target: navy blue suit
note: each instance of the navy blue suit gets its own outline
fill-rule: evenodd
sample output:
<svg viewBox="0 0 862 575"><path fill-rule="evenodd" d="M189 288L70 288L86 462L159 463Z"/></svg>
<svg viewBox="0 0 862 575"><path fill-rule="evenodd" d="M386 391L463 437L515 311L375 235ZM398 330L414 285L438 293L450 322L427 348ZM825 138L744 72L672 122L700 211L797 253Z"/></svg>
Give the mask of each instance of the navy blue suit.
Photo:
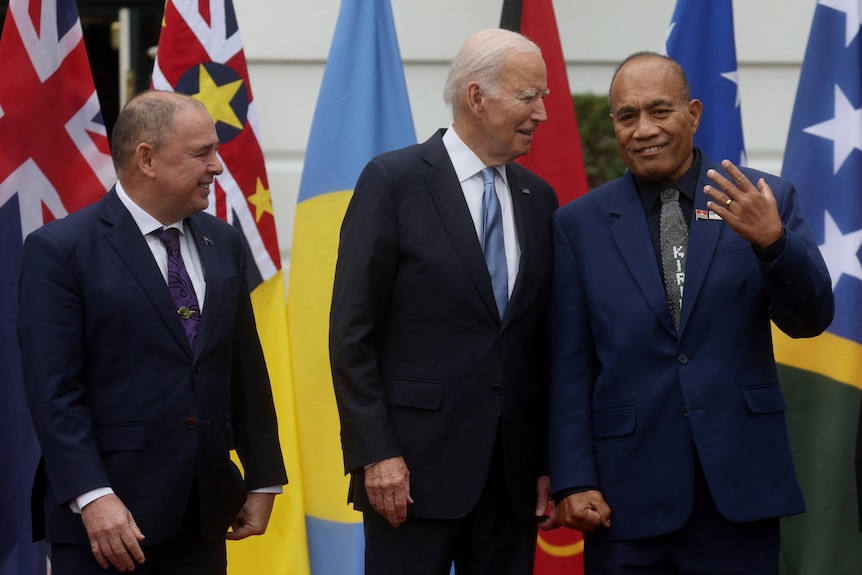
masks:
<svg viewBox="0 0 862 575"><path fill-rule="evenodd" d="M476 504L485 483L499 429L511 506L522 521L534 521L537 478L544 473L546 382L543 357L544 313L549 292L552 254L551 219L557 199L548 183L514 163L506 166L521 257L518 275L504 318L499 317L487 267L461 187L439 132L426 142L377 157L368 164L359 179L342 228L331 313L330 350L346 471L352 474L352 497L357 509L373 513L364 489L363 466L402 454L410 471L410 492L416 502L408 507L408 518L456 519L466 516Z"/></svg>
<svg viewBox="0 0 862 575"><path fill-rule="evenodd" d="M753 183L763 176L775 194L786 235L786 248L775 261L763 265L750 245L720 220L696 219L691 220L680 331L674 329L643 207L630 172L560 209L554 216L555 264L550 313L551 388L550 453L552 491L589 486L600 490L612 510L612 526L587 535L593 539L628 540L659 536L682 528L690 518L695 498L695 474L698 460L719 513L732 522L749 522L798 513L806 509L794 469L784 418L785 407L772 352L771 321L792 337L812 337L827 328L834 310L829 273L798 207L795 189L785 180L749 169L742 170ZM704 155L694 201L694 210L706 210L707 169L723 170Z"/></svg>
<svg viewBox="0 0 862 575"><path fill-rule="evenodd" d="M80 517L69 510L68 501L97 487L110 486L127 507L146 538L142 545L161 544L179 529L196 483L200 499L200 529L205 541L220 541L245 500L248 490L286 483L269 381L254 321L245 274L245 257L240 234L231 226L202 212L185 219L185 230L195 241L206 276L206 296L196 348L191 351L164 279L136 223L113 190L100 201L31 233L25 241L19 287L20 308L19 333L27 398L43 452L43 464L36 482L34 497L44 511L48 541L83 545L89 542ZM235 447L244 465L245 479L228 457Z"/></svg>

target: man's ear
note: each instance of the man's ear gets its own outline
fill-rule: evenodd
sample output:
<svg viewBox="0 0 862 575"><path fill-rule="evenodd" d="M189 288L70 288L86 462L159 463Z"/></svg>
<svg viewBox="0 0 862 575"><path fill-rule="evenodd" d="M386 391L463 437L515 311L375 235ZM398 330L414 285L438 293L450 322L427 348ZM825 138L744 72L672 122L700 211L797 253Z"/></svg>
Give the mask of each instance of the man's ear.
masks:
<svg viewBox="0 0 862 575"><path fill-rule="evenodd" d="M484 96L481 88L478 82L474 81L470 81L466 87L468 105L471 111L476 112L481 110L484 104Z"/></svg>
<svg viewBox="0 0 862 575"><path fill-rule="evenodd" d="M693 99L688 103L688 108L693 120L693 134L697 131L702 114L702 102L697 99Z"/></svg>
<svg viewBox="0 0 862 575"><path fill-rule="evenodd" d="M155 177L155 156L153 147L147 143L141 143L136 147L134 156L135 162L141 172L151 178Z"/></svg>

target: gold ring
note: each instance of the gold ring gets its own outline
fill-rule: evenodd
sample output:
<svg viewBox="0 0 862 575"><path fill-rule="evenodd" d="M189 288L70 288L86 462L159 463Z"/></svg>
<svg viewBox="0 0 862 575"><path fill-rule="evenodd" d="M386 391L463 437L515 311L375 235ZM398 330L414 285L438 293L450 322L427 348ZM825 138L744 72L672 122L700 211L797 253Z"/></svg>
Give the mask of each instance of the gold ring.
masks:
<svg viewBox="0 0 862 575"><path fill-rule="evenodd" d="M728 208L729 208L733 200L730 198L728 198L725 202L725 207Z"/></svg>

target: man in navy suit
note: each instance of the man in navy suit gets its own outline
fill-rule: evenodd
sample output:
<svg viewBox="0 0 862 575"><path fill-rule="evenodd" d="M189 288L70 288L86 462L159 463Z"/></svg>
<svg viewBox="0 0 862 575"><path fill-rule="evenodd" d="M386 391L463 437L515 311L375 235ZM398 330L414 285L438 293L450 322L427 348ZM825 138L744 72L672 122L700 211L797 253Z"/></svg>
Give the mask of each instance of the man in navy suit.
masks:
<svg viewBox="0 0 862 575"><path fill-rule="evenodd" d="M119 116L112 134L112 154L120 180L102 200L30 234L24 243L19 288L20 307L19 332L26 395L44 455L34 486L34 511L52 547L52 569L56 575L135 571L147 574L225 574L225 539L239 539L265 531L275 495L286 481L270 387L246 283L245 254L239 231L205 212L213 178L222 172L213 120L200 103L184 95L148 91L129 101ZM168 251L156 234L167 228L179 230L180 252L199 304L177 307L169 290ZM188 338L182 322L197 321L197 341ZM243 464L244 478L229 458L235 448Z"/></svg>
<svg viewBox="0 0 862 575"><path fill-rule="evenodd" d="M453 124L424 143L379 156L367 165L358 181L342 227L331 312L330 350L346 471L351 474L351 499L364 516L367 574L448 574L453 560L459 575L531 574L537 528L556 524L548 514L549 488L545 467L546 425L546 386L543 338L552 259L551 216L558 202L549 184L512 161L529 151L535 130L545 121L546 69L538 47L519 34L497 29L481 31L468 40L453 61L444 94L453 111ZM482 201L495 195L501 206L506 269L496 291L483 251Z"/></svg>
<svg viewBox="0 0 862 575"><path fill-rule="evenodd" d="M623 61L614 76L610 91L611 116L620 154L629 171L559 210L554 217L554 274L549 319L551 365L550 450L551 481L561 524L586 532L585 566L588 574L778 574L779 517L805 511L802 495L795 474L784 418L785 406L772 353L771 322L793 338L819 335L832 320L833 298L827 269L799 209L792 183L755 170L737 168L726 159L719 165L693 146L693 137L701 117L702 104L691 97L683 69L674 61L654 53L638 53ZM673 321L662 273L660 198L667 187L675 187L688 236L683 266L671 274L684 288L678 326Z"/></svg>

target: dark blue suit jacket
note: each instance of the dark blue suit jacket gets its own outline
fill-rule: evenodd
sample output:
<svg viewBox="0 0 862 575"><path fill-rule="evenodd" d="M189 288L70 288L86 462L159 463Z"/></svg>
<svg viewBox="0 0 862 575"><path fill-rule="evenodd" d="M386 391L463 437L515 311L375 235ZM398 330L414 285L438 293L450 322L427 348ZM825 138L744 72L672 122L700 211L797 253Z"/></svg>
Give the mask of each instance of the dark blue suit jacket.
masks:
<svg viewBox="0 0 862 575"><path fill-rule="evenodd" d="M34 231L25 240L19 286L19 333L27 398L43 452L43 464L34 489L34 500L44 509L48 541L85 544L88 540L79 516L70 511L67 501L97 487L110 486L131 512L146 538L144 545L159 544L176 531L186 509L195 480L199 485L202 534L209 540L221 539L244 502L247 490L286 483L269 383L246 284L244 251L238 230L203 212L186 219L186 231L195 241L206 274L207 290L196 348L192 354L164 279L137 225L113 190L99 202ZM228 455L235 447L244 465L245 481Z"/></svg>
<svg viewBox="0 0 862 575"><path fill-rule="evenodd" d="M590 486L600 490L613 511L612 528L595 531L595 538L632 539L665 534L684 526L693 506L696 453L719 511L731 521L750 521L803 512L804 504L794 469L784 418L785 405L773 358L770 320L793 338L817 335L832 321L833 301L828 271L798 207L795 188L787 181L745 168L752 183L764 176L776 196L787 239L783 253L769 265L761 264L750 245L720 220L694 219L691 223L680 334L674 330L643 208L630 172L558 210L554 220L555 265L550 314L551 389L550 458L553 491ZM722 168L704 155L694 203L695 210L706 210L706 170Z"/></svg>
<svg viewBox="0 0 862 575"><path fill-rule="evenodd" d="M515 163L506 167L521 254L519 273L504 318L499 317L487 268L462 189L442 141L442 130L425 142L372 159L360 176L342 228L331 313L330 348L346 471L353 473L352 495L358 510L371 511L364 489L363 466L385 458L402 455L410 471L411 493L415 503L408 508L408 517L459 519L474 507L486 480L500 420L507 480L514 509L524 520L533 516L536 500L536 480L544 471L546 385L543 338L552 259L551 217L557 199L550 185Z"/></svg>

